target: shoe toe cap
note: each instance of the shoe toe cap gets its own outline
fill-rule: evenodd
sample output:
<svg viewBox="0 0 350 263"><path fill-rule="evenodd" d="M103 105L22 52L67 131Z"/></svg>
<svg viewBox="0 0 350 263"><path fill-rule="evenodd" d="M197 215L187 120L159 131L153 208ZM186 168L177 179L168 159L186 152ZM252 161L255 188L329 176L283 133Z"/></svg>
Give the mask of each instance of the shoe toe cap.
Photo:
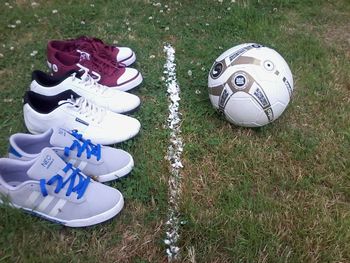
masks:
<svg viewBox="0 0 350 263"><path fill-rule="evenodd" d="M118 52L116 56L116 60L121 63L123 63L123 61L127 60L132 57L134 53L132 49L127 47L116 47L118 48Z"/></svg>
<svg viewBox="0 0 350 263"><path fill-rule="evenodd" d="M117 81L117 85L122 85L126 83L130 82L136 79L140 73L139 72L139 71L133 68L125 68L125 70L123 74L119 77Z"/></svg>
<svg viewBox="0 0 350 263"><path fill-rule="evenodd" d="M112 113L112 111L108 119L109 124L110 128L108 130L110 141L113 143L117 143L125 141L132 138L138 134L140 130L141 126L140 122L136 119L131 117L120 114Z"/></svg>
<svg viewBox="0 0 350 263"><path fill-rule="evenodd" d="M133 164L133 159L131 155L127 152L121 149L118 149L110 147L104 147L105 164L107 166L108 166L109 173L116 171L122 170L124 168Z"/></svg>
<svg viewBox="0 0 350 263"><path fill-rule="evenodd" d="M138 108L141 103L141 101L139 97L133 94L132 94L124 92L123 93L113 101L110 106L111 111L118 113L128 113L132 112L136 109Z"/></svg>

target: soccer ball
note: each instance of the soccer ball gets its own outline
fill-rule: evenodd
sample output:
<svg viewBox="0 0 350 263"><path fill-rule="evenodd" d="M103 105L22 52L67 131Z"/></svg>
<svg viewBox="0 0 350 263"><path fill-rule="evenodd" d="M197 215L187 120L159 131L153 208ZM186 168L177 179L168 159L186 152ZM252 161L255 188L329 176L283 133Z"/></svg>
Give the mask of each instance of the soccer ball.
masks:
<svg viewBox="0 0 350 263"><path fill-rule="evenodd" d="M234 47L226 51L216 59L210 71L208 79L209 96L211 102L214 107L224 114L227 120L232 123L240 126L251 127L259 127L267 124L277 119L283 112L286 108L291 98L293 90L293 79L292 74L288 65L281 55L272 49L255 43L246 43Z"/></svg>

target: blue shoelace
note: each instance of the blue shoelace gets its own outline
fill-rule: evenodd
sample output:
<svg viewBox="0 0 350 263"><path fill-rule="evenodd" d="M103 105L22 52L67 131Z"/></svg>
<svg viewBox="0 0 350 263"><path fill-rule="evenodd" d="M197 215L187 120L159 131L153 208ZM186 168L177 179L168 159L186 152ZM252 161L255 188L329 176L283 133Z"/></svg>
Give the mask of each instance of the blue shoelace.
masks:
<svg viewBox="0 0 350 263"><path fill-rule="evenodd" d="M101 145L99 144L96 145L92 143L89 139L87 140L83 139L82 134L80 134L75 130L71 131L71 135L75 137L78 140L74 140L71 146L69 147L65 147L64 151L64 155L68 157L70 152L76 148L77 148L77 157L81 157L82 153L86 150L87 159L90 159L92 155L96 156L98 162L100 160L101 156Z"/></svg>
<svg viewBox="0 0 350 263"><path fill-rule="evenodd" d="M55 183L57 183L56 187L54 192L57 194L58 193L69 183L68 190L67 188L66 196L69 197L73 191L77 193L77 199L80 199L84 194L90 182L90 177L85 177L81 174L79 169L72 168L72 164L68 163L62 170L66 173L70 170L72 170L73 171L71 175L64 181L62 176L57 174L51 178L47 181L45 179L41 179L40 181L40 185L41 191L44 197L48 195L46 187L46 185L52 185ZM75 185L77 179L80 181Z"/></svg>

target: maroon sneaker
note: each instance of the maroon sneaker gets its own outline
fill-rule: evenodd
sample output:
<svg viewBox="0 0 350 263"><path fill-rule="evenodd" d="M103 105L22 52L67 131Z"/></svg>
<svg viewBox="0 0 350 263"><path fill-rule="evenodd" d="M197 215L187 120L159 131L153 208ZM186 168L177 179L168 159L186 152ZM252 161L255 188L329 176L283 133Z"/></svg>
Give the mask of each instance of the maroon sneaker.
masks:
<svg viewBox="0 0 350 263"><path fill-rule="evenodd" d="M59 40L53 40L48 42L47 51L48 56L58 51L73 53L77 50L80 50L91 55L96 54L101 57L108 60L113 64L117 63L117 64L121 63L126 66L128 66L135 62L136 56L134 52L130 48L126 47L119 47L106 45L102 40L95 38L91 38L84 36L74 39L70 39L61 41Z"/></svg>
<svg viewBox="0 0 350 263"><path fill-rule="evenodd" d="M88 53L78 50L75 52L67 53L58 51L48 57L48 65L54 76L63 77L67 72L76 71L86 71L100 84L123 91L127 91L133 89L141 83L143 79L141 74L136 69L120 66L116 66L106 59L100 57L96 54L92 56Z"/></svg>

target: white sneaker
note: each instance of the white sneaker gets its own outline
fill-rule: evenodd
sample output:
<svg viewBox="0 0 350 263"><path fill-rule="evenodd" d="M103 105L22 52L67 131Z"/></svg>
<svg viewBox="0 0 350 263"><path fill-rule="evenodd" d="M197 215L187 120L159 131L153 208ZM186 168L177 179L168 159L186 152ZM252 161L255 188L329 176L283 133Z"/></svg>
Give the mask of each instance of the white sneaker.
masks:
<svg viewBox="0 0 350 263"><path fill-rule="evenodd" d="M71 227L84 227L100 223L113 217L119 213L122 209L124 204L124 200L122 195L118 190L98 182L93 181L82 173L79 169L74 168L70 163L67 164L49 148L45 148L37 158L29 161L1 158L0 161L0 203L7 203L13 207L29 212L29 213L51 221Z"/></svg>
<svg viewBox="0 0 350 263"><path fill-rule="evenodd" d="M117 143L127 140L137 135L141 127L140 123L137 119L110 111L99 107L84 98L79 96L70 90L69 90L54 96L46 96L29 91L26 92L23 109L25 125L30 132L34 134L43 133L49 129L55 127L60 127L69 130L77 130L86 138L90 138L92 142L105 145Z"/></svg>
<svg viewBox="0 0 350 263"><path fill-rule="evenodd" d="M90 139L85 139L75 131L71 132L60 128L50 129L42 134L35 135L29 134L18 133L11 135L10 139L9 158L14 159L27 160L36 159L44 148L49 148L55 151L56 154L66 162L78 168L85 174L100 182L105 182L119 179L130 173L134 165L133 159L131 155L123 150L91 143Z"/></svg>
<svg viewBox="0 0 350 263"><path fill-rule="evenodd" d="M32 72L32 81L30 86L30 90L46 96L54 96L67 90L71 90L80 96L84 97L88 100L100 107L104 107L116 113L130 113L140 106L140 99L135 95L99 84L85 71L83 72L78 72L70 73L62 78L53 77L39 70Z"/></svg>

